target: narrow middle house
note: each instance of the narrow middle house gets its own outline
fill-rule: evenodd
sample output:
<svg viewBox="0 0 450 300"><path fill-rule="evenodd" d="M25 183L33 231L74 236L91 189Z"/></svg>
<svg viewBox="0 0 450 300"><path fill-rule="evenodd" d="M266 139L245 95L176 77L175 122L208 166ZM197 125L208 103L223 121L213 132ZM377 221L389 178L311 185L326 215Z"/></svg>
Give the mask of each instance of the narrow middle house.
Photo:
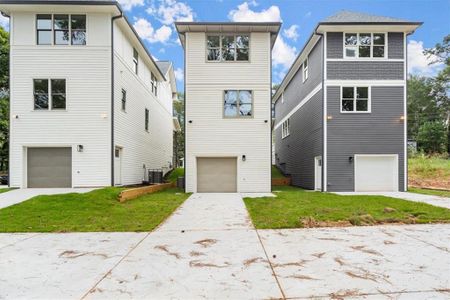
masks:
<svg viewBox="0 0 450 300"><path fill-rule="evenodd" d="M407 187L406 85L407 75L407 36L414 32L422 23L346 11L342 11L319 23L285 77L273 98L275 105L275 164L286 174L291 175L293 185L305 188L326 191L405 191Z"/></svg>
<svg viewBox="0 0 450 300"><path fill-rule="evenodd" d="M219 23L179 22L176 25L185 53L185 187L187 192L269 192L271 188L271 51L280 28L280 23Z"/></svg>
<svg viewBox="0 0 450 300"><path fill-rule="evenodd" d="M0 9L10 20L10 186L23 188L40 187L76 187L139 184L145 177L146 169L163 169L167 171L172 167L173 139L172 99L176 92L176 88L172 65L166 62L158 64L154 60L123 13L117 1L0 0Z"/></svg>

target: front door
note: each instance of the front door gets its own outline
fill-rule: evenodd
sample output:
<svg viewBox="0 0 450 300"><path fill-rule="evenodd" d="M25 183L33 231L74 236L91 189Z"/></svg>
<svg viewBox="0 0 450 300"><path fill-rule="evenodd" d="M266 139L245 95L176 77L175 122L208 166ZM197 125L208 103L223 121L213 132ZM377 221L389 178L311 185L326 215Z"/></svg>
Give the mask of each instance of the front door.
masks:
<svg viewBox="0 0 450 300"><path fill-rule="evenodd" d="M313 189L320 191L322 190L322 157L320 156L316 157L315 158L315 188Z"/></svg>
<svg viewBox="0 0 450 300"><path fill-rule="evenodd" d="M115 150L114 171L114 181L115 185L121 185L122 183L122 149L123 148L115 146Z"/></svg>

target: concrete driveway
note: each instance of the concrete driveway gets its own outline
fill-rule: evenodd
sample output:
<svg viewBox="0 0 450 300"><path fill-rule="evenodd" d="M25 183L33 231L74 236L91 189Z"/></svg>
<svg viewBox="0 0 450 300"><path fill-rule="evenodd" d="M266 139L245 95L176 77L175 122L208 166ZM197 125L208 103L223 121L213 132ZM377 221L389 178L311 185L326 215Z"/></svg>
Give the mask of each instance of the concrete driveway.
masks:
<svg viewBox="0 0 450 300"><path fill-rule="evenodd" d="M94 190L94 188L31 188L27 189L14 189L10 191L4 193L0 193L0 209L28 200L36 196L43 195L63 194L70 193L85 193Z"/></svg>
<svg viewBox="0 0 450 300"><path fill-rule="evenodd" d="M321 298L339 298L346 297L380 299L448 299L450 295L450 225L421 225L282 230L254 230L240 195L236 194L194 194L161 226L152 233L76 233L54 234L0 234L0 270L8 270L0 273L0 298L15 299L85 299L196 299L213 298L226 299Z"/></svg>
<svg viewBox="0 0 450 300"><path fill-rule="evenodd" d="M336 194L343 195L379 195L389 197L397 198L411 201L415 202L419 202L426 203L431 205L438 206L450 209L450 198L448 198L437 196L421 194L408 192L336 192Z"/></svg>

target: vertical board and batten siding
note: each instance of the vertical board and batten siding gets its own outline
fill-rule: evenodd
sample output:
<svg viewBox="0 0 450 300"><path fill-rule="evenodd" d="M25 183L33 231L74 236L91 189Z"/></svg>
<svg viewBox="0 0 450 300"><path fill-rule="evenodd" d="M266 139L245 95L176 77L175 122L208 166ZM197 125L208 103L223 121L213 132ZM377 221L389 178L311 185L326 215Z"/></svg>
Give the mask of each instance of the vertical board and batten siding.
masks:
<svg viewBox="0 0 450 300"><path fill-rule="evenodd" d="M186 192L195 192L197 188L197 182L196 157L238 157L238 192L269 192L271 188L270 178L271 154L271 107L270 72L271 68L270 55L270 33L251 33L250 40L250 62L215 63L206 61L206 33L188 32L186 37L186 129ZM223 118L223 96L224 90L235 90L238 89L253 90L253 118ZM242 161L242 155L246 155L246 161Z"/></svg>
<svg viewBox="0 0 450 300"><path fill-rule="evenodd" d="M358 114L352 113L340 113L340 86L327 86L327 103L328 115L332 115L332 119L328 121L327 129L328 133L327 138L328 160L327 165L328 191L354 191L354 161L349 163L349 157L354 157L355 154L398 154L399 188L402 192L404 188L404 121L400 119L403 113L404 86L371 86L371 114L363 113Z"/></svg>
<svg viewBox="0 0 450 300"><path fill-rule="evenodd" d="M114 142L116 146L122 147L122 166L115 166L115 168L121 167L122 178L121 183L125 185L140 183L144 178L144 164L146 169L161 169L165 172L169 171L173 155L173 132L172 109L172 97L169 82L159 82L158 98L151 91L150 70L148 66L144 64L143 60L139 60L138 75L134 73L132 64L133 48L127 37L115 23L114 34L114 64L115 68L114 73L115 84L114 99ZM149 131L145 130L145 108L149 109ZM122 111L122 89L126 90L126 110Z"/></svg>
<svg viewBox="0 0 450 300"><path fill-rule="evenodd" d="M323 135L322 129L323 99L321 89L315 95L290 117L290 135L282 140L282 126L278 126L275 130L275 161L277 166L286 174L292 175L292 185L310 189L314 189L314 157L322 155ZM320 39L311 51L309 55L308 79L303 83L303 72L301 66L284 91L284 103L280 99L276 102L275 111L275 124L279 124L286 115L295 107L318 85L322 83L323 55L322 39Z"/></svg>
<svg viewBox="0 0 450 300"><path fill-rule="evenodd" d="M110 15L87 13L88 46L36 46L35 14L27 12L14 12L11 16L11 115L17 115L19 118L11 118L10 182L12 187L26 187L26 158L25 146L39 146L54 147L59 146L72 147L72 185L76 187L89 186L104 186L110 184L110 100L111 86ZM66 111L33 111L33 79L52 79L66 79ZM76 145L84 145L84 152L76 152ZM58 12L69 12L60 7ZM83 13L79 11L69 11L73 13ZM104 113L107 117L103 118Z"/></svg>

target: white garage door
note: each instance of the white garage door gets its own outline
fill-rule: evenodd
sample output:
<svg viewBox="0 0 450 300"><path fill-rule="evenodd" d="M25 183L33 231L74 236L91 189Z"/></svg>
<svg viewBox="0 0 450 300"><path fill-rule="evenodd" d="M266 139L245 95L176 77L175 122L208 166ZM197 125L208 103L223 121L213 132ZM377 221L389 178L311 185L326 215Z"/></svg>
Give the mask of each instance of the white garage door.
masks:
<svg viewBox="0 0 450 300"><path fill-rule="evenodd" d="M390 191L398 191L398 155L355 155L355 191L360 192Z"/></svg>
<svg viewBox="0 0 450 300"><path fill-rule="evenodd" d="M219 192L237 192L237 158L197 158L197 192L208 192L212 193Z"/></svg>

